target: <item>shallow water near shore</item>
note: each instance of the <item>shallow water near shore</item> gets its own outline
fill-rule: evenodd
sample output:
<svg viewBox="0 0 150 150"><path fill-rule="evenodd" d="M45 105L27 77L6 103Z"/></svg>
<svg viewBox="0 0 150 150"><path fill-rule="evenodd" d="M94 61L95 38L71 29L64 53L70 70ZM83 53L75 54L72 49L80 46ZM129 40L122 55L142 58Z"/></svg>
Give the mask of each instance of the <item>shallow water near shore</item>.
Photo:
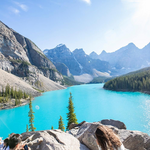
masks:
<svg viewBox="0 0 150 150"><path fill-rule="evenodd" d="M66 117L69 95L70 92L72 92L73 99L75 110L76 115L79 123L85 120L85 121L90 122L94 122L99 121L103 119L113 119L123 121L126 125L128 130L138 130L150 134L150 95L145 94L137 92L118 92L105 90L102 88L104 84L88 84L86 85L81 85L69 87L67 89L55 91L47 92L43 93L43 95L39 97L36 97L34 101L32 102L33 106L33 110L35 113L35 122L34 124L37 129L35 130L47 130L51 129L51 126L54 126L54 130L58 128L58 122L61 114L62 118L63 116L65 127L67 124ZM21 133L26 131L26 126L28 123L29 118L28 117L29 106L25 105L20 107L6 110L0 110L0 137L6 138L11 132L17 133Z"/></svg>

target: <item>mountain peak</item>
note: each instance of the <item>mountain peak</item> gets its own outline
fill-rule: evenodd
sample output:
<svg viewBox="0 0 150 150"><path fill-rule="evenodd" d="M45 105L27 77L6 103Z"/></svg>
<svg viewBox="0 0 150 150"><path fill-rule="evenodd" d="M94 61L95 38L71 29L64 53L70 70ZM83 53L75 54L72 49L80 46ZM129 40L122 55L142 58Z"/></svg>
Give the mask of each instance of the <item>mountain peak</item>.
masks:
<svg viewBox="0 0 150 150"><path fill-rule="evenodd" d="M82 48L80 49L76 49L72 52L75 53L82 55L86 55L83 49Z"/></svg>
<svg viewBox="0 0 150 150"><path fill-rule="evenodd" d="M66 45L64 44L60 44L56 46L56 48L61 47L66 47Z"/></svg>
<svg viewBox="0 0 150 150"><path fill-rule="evenodd" d="M129 43L129 44L125 46L114 52L112 53L120 53L125 52L129 52L140 49L137 47L136 46L134 43Z"/></svg>
<svg viewBox="0 0 150 150"><path fill-rule="evenodd" d="M91 52L89 56L93 59L98 59L98 54L97 53L93 51L94 52Z"/></svg>
<svg viewBox="0 0 150 150"><path fill-rule="evenodd" d="M134 43L133 44L132 42L127 45L127 46L134 47L132 46L136 47Z"/></svg>
<svg viewBox="0 0 150 150"><path fill-rule="evenodd" d="M104 50L103 50L100 55L102 54L106 54L107 52Z"/></svg>
<svg viewBox="0 0 150 150"><path fill-rule="evenodd" d="M89 54L92 55L99 55L95 52L93 51Z"/></svg>
<svg viewBox="0 0 150 150"><path fill-rule="evenodd" d="M67 48L65 44L60 44L55 47L56 48L50 49L46 49L43 51L45 55L49 56L50 58L50 55L57 55L55 56L60 55L62 55L60 56L65 55L72 55L71 50L70 52L69 48Z"/></svg>

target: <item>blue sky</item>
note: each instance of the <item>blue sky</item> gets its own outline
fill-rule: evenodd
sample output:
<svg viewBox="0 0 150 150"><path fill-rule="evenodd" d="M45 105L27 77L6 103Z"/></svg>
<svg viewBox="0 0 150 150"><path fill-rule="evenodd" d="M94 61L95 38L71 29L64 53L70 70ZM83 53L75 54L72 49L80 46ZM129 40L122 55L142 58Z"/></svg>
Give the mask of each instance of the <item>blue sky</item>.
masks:
<svg viewBox="0 0 150 150"><path fill-rule="evenodd" d="M66 44L67 47L72 51L77 48L83 48L86 53L88 54L93 51L94 51L100 54L102 50L106 50L107 52L111 52L116 50L126 45L132 41L137 47L142 48L150 42L150 0L2 0L0 7L0 20L13 29L28 38L32 40L41 50L54 48L57 45L61 43Z"/></svg>

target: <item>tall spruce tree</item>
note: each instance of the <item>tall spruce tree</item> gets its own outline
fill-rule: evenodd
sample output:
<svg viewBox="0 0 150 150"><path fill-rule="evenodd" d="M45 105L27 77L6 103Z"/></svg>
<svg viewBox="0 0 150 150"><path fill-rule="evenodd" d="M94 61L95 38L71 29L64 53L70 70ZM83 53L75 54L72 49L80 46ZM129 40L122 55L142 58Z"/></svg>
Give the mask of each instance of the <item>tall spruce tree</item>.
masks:
<svg viewBox="0 0 150 150"><path fill-rule="evenodd" d="M29 132L28 125L27 123L26 128L26 132Z"/></svg>
<svg viewBox="0 0 150 150"><path fill-rule="evenodd" d="M65 130L64 123L63 125L63 120L62 116L60 116L59 123L59 127L57 127L63 131Z"/></svg>
<svg viewBox="0 0 150 150"><path fill-rule="evenodd" d="M0 91L0 97L2 97L2 91Z"/></svg>
<svg viewBox="0 0 150 150"><path fill-rule="evenodd" d="M4 87L2 85L2 94L3 98L5 95L4 91L5 93L4 88Z"/></svg>
<svg viewBox="0 0 150 150"><path fill-rule="evenodd" d="M51 130L54 130L54 127L52 125Z"/></svg>
<svg viewBox="0 0 150 150"><path fill-rule="evenodd" d="M17 98L15 98L15 105L16 107L19 103Z"/></svg>
<svg viewBox="0 0 150 150"><path fill-rule="evenodd" d="M72 93L70 92L69 102L69 106L67 107L69 112L67 114L67 121L68 119L67 129L68 129L71 123L76 123L77 125L77 120L76 115L74 111L74 109L72 97Z"/></svg>
<svg viewBox="0 0 150 150"><path fill-rule="evenodd" d="M14 98L14 91L12 86L11 89L11 97Z"/></svg>
<svg viewBox="0 0 150 150"><path fill-rule="evenodd" d="M31 97L30 95L29 106L29 110L28 114L29 120L29 130L31 131L35 131L36 127L35 129L33 122L34 124L34 113L32 108L32 104Z"/></svg>

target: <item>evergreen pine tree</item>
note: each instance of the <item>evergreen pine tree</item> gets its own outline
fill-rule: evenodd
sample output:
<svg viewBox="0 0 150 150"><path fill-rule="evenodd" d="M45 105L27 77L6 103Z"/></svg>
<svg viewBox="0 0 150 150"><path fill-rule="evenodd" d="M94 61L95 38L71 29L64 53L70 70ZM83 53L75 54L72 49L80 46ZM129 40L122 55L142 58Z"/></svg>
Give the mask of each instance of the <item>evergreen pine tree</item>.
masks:
<svg viewBox="0 0 150 150"><path fill-rule="evenodd" d="M26 132L29 132L28 125L27 123L26 128Z"/></svg>
<svg viewBox="0 0 150 150"><path fill-rule="evenodd" d="M11 98L14 98L14 91L12 86L11 89Z"/></svg>
<svg viewBox="0 0 150 150"><path fill-rule="evenodd" d="M63 131L65 130L64 123L63 125L63 120L62 116L60 116L59 123L59 127L57 127Z"/></svg>
<svg viewBox="0 0 150 150"><path fill-rule="evenodd" d="M75 115L74 110L74 109L72 97L72 93L70 92L69 102L69 106L67 107L69 112L67 114L67 121L68 119L67 130L69 126L71 123L77 123L76 113Z"/></svg>
<svg viewBox="0 0 150 150"><path fill-rule="evenodd" d="M17 91L15 87L14 96L15 100L17 97Z"/></svg>
<svg viewBox="0 0 150 150"><path fill-rule="evenodd" d="M26 98L25 94L26 96L25 91L23 95L24 99L26 99L25 96Z"/></svg>
<svg viewBox="0 0 150 150"><path fill-rule="evenodd" d="M8 83L5 88L5 96L10 96L11 92L10 89L10 85Z"/></svg>
<svg viewBox="0 0 150 150"><path fill-rule="evenodd" d="M15 106L19 105L18 104L18 100L19 99L15 98Z"/></svg>
<svg viewBox="0 0 150 150"><path fill-rule="evenodd" d="M0 97L2 97L2 91L0 91Z"/></svg>
<svg viewBox="0 0 150 150"><path fill-rule="evenodd" d="M28 116L29 118L29 130L31 131L35 131L36 127L35 129L33 122L34 124L34 111L33 113L32 104L31 97L30 95L29 108Z"/></svg>
<svg viewBox="0 0 150 150"><path fill-rule="evenodd" d="M24 99L27 99L28 97L28 96L24 91Z"/></svg>
<svg viewBox="0 0 150 150"><path fill-rule="evenodd" d="M4 87L2 87L2 94L3 98L5 95L4 91Z"/></svg>
<svg viewBox="0 0 150 150"><path fill-rule="evenodd" d="M52 125L51 130L54 130L54 127Z"/></svg>

